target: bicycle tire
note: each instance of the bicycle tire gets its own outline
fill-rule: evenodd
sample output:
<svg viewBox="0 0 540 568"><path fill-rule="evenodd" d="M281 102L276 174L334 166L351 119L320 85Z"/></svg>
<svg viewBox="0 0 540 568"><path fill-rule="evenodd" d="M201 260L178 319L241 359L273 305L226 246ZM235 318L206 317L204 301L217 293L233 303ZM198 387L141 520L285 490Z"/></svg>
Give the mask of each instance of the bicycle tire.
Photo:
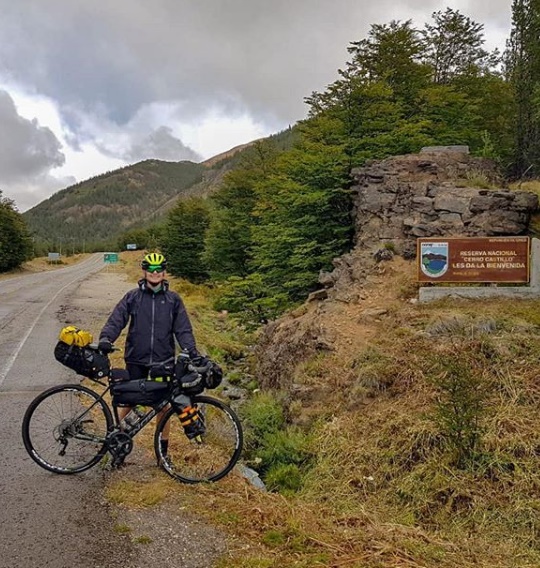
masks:
<svg viewBox="0 0 540 568"><path fill-rule="evenodd" d="M49 471L60 474L73 474L82 472L96 465L107 452L105 439L113 424L112 414L106 402L94 391L81 385L66 384L50 388L39 395L31 402L25 413L22 424L22 435L25 448L33 460L40 466Z"/></svg>
<svg viewBox="0 0 540 568"><path fill-rule="evenodd" d="M211 482L219 480L229 473L237 462L241 455L243 443L243 433L240 421L232 409L218 399L202 395L191 397L192 406L197 407L204 424L204 432L200 437L200 441L190 440L186 434L175 409L171 406L160 421L156 429L154 441L154 448L158 464L172 477L182 482L191 484L203 482ZM162 432L168 423L170 427L168 449L167 454L163 455L161 448Z"/></svg>

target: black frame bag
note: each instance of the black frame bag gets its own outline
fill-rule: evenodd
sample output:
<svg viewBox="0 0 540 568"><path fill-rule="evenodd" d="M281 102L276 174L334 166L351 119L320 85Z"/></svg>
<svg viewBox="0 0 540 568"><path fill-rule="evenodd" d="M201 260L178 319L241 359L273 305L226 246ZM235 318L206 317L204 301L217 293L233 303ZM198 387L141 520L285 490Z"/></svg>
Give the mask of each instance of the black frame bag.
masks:
<svg viewBox="0 0 540 568"><path fill-rule="evenodd" d="M99 379L108 375L110 371L110 363L107 355L88 347L80 347L73 344L69 345L59 340L55 347L54 352L55 359L65 366L73 370L78 374L93 379Z"/></svg>
<svg viewBox="0 0 540 568"><path fill-rule="evenodd" d="M128 372L121 369L113 369L111 372L111 393L114 406L127 407L132 407L137 405L148 406L153 406L158 404L169 394L170 388L170 382L166 381L156 381L149 379L142 379L130 380Z"/></svg>

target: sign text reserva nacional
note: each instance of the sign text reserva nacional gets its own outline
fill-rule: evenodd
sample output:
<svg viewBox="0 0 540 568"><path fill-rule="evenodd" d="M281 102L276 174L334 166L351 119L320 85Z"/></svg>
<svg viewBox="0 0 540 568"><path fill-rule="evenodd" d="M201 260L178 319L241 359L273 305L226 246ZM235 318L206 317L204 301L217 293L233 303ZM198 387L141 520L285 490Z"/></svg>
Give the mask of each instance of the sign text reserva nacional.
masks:
<svg viewBox="0 0 540 568"><path fill-rule="evenodd" d="M424 282L528 282L529 276L529 255L530 243L528 237L501 237L493 238L440 238L418 239L418 280Z"/></svg>

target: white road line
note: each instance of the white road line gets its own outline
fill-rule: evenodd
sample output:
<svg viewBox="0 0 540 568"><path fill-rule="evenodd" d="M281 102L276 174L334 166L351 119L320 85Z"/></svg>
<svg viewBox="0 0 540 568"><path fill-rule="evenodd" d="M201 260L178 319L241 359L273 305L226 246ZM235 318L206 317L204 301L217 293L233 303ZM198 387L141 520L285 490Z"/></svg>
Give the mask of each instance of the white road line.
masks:
<svg viewBox="0 0 540 568"><path fill-rule="evenodd" d="M0 371L0 387L1 387L7 375L11 369L18 355L24 346L26 341L44 312L48 308L64 289L65 289L81 278L80 274L79 276L61 288L41 310L13 353L8 359L3 371Z"/></svg>

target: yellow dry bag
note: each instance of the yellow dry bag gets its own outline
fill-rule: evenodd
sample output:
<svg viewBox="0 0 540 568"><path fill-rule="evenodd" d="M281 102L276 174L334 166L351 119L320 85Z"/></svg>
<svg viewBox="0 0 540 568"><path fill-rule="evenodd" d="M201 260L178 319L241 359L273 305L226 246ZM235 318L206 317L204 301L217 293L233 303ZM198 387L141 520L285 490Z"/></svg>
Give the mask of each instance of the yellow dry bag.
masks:
<svg viewBox="0 0 540 568"><path fill-rule="evenodd" d="M93 340L93 336L90 332L82 330L74 326L69 326L63 327L59 335L59 340L69 345L74 345L80 347L84 347L90 344Z"/></svg>

